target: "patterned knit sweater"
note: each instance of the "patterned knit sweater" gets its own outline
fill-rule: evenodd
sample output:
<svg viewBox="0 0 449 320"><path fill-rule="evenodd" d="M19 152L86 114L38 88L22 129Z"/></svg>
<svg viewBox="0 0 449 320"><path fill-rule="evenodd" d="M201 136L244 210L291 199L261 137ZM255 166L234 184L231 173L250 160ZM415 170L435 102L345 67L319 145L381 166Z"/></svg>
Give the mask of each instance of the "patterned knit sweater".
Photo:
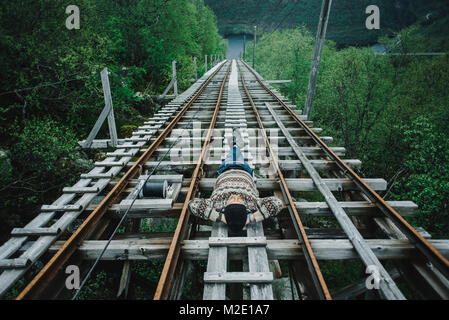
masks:
<svg viewBox="0 0 449 320"><path fill-rule="evenodd" d="M233 195L239 195L245 203L248 213L252 213L257 222L276 215L283 209L283 201L276 197L259 198L259 194L252 176L245 171L241 170L228 170L221 174L216 181L213 193L209 199L194 199L189 202L189 208L192 214L204 220L217 221L220 212L223 212L229 199Z"/></svg>

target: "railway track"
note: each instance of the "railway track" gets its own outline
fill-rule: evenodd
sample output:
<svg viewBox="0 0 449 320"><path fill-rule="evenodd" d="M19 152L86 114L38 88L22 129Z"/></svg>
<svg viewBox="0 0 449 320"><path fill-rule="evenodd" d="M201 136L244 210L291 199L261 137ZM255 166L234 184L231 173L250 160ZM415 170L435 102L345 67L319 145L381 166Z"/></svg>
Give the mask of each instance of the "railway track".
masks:
<svg viewBox="0 0 449 320"><path fill-rule="evenodd" d="M204 278L204 299L223 299L227 298L226 287L236 283L249 283L250 299L274 299L271 283L274 279L269 268L269 260L295 259L290 265L297 289L310 299L333 299L321 271L318 259L325 257L314 241L319 233L332 239L327 230L314 234L303 219L309 216L323 216L337 221L339 238L347 239L363 265L373 267L378 271L380 296L386 299L406 299L379 259L379 251L362 234L355 216L373 220L377 227L395 239L406 239L416 247L417 256L412 264L416 269L425 270L421 261L428 261L437 269L432 288L443 298L449 291L442 277L449 278L449 263L441 252L406 222L402 215L412 214L417 205L406 201L386 202L374 190L386 189L383 179L361 179L353 169L360 166L360 160L340 159L345 151L342 147L327 147L333 138L317 136L322 131L307 120L243 61L222 61L184 93L163 108L114 151L106 154L105 160L96 163L92 171L81 176L81 180L72 187L64 189L64 194L51 205L43 206L40 214L25 227L13 230L11 239L0 247L0 295L4 294L36 261L50 258L19 295L17 300L43 297L60 278L66 265L73 261L75 253L88 250L84 259L98 256L98 248L88 249L92 245L104 245L101 239L125 210L129 210L129 218L139 226L141 219L169 217L178 219L176 230L167 237L154 239L155 243L164 243L163 247L152 247L152 236L140 248L137 240L113 240L110 251L113 255L106 254L105 259L123 261L142 260L162 255L165 262L153 299L179 299L187 272L189 259L207 256L208 266ZM188 202L195 197L207 195L214 185L217 168L229 149L226 140L233 128L241 130L245 146L242 153L258 175L257 188L265 195L276 195L283 199L288 214L279 218L277 230L266 229L260 222L247 229L247 237L229 238L225 224L215 222L210 231L201 231L187 209ZM153 181L167 180L175 187L169 198L157 200L140 199L133 202L133 197L147 178ZM227 262L244 248L243 270L227 270ZM323 202L299 202L297 198L308 193L318 191ZM66 237L64 231L77 220L83 222ZM266 238L273 234L280 238L275 244ZM202 232L210 236L205 240L197 236ZM122 278L126 279L128 269L123 268ZM296 262L299 250L304 260ZM337 193L344 194L343 199L337 199ZM137 226L133 234L140 238ZM66 240L54 242L65 236ZM99 196L102 201L94 203Z"/></svg>
<svg viewBox="0 0 449 320"><path fill-rule="evenodd" d="M396 227L410 240L424 257L428 259L445 277L449 279L449 260L447 259L406 221L401 215L384 200L370 187L342 160L327 145L284 101L263 83L260 76L245 63L243 62L246 68L253 75L257 82L267 93L271 95L284 110L288 112L295 121L312 139L314 144L321 148L328 158L335 163L335 165L340 171L342 176L346 176L357 186L358 190L368 199L377 206L380 211L393 222ZM384 297L388 299L406 299L400 291L389 274L366 243L364 239L356 227L331 191L323 181L318 172L311 163L307 156L302 152L276 114L271 107L267 104L271 114L275 119L281 130L288 139L303 167L325 199L332 212L352 243L366 267L374 266L379 274L380 280L380 289ZM303 226L299 225L300 230ZM249 91L245 89L248 95ZM246 81L242 78L242 82ZM255 104L252 103L255 109Z"/></svg>

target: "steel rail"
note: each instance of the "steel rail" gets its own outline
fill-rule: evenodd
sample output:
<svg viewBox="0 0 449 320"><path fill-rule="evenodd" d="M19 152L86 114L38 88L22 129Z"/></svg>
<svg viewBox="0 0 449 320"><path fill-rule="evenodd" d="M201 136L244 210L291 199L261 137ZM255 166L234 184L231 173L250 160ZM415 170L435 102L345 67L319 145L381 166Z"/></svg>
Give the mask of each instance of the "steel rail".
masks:
<svg viewBox="0 0 449 320"><path fill-rule="evenodd" d="M377 193L364 182L362 178L358 175L318 137L302 119L280 98L263 83L253 69L248 66L246 62L242 61L247 68L255 77L260 85L280 103L283 107L296 121L314 141L339 168L345 176L352 180L355 185L390 219L418 250L426 258L449 280L449 260L445 258L442 254L423 237L394 209Z"/></svg>
<svg viewBox="0 0 449 320"><path fill-rule="evenodd" d="M211 120L205 141L204 141L201 153L192 176L190 185L179 218L169 249L159 281L156 290L154 297L154 300L168 300L173 284L174 277L180 254L182 241L185 239L190 213L188 209L188 204L197 191L199 182L202 176L205 157L210 145L213 131L219 111L225 85L231 68L231 64L229 64L228 68L221 84L219 93L215 107L214 113Z"/></svg>
<svg viewBox="0 0 449 320"><path fill-rule="evenodd" d="M134 164L123 176L102 201L47 263L35 277L16 298L16 300L29 299L35 298L44 291L64 265L77 249L83 240L89 237L94 228L108 210L115 202L131 180L138 174L145 163L152 155L173 129L185 113L197 99L215 76L221 69L225 63L224 61L221 66L216 69L202 85L196 93L186 104L182 109Z"/></svg>
<svg viewBox="0 0 449 320"><path fill-rule="evenodd" d="M286 183L285 179L280 168L279 163L269 141L266 131L259 113L245 82L243 72L241 72L241 77L242 85L249 100L257 119L258 124L264 137L265 143L269 151L272 163L279 178L279 184L284 197L287 201L288 209L294 222L295 229L299 239L302 243L302 247L312 279L315 285L315 289L320 299L326 300L330 300L332 299L322 274L317 260L311 246L298 212Z"/></svg>

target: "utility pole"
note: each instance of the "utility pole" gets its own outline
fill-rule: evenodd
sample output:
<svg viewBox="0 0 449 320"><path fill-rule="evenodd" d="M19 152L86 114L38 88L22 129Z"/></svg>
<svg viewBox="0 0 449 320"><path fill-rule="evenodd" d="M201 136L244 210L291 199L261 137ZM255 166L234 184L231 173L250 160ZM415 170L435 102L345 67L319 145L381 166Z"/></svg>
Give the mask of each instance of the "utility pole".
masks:
<svg viewBox="0 0 449 320"><path fill-rule="evenodd" d="M257 26L254 26L254 39L253 52L252 67L254 70L255 66L255 56L256 42L256 38Z"/></svg>
<svg viewBox="0 0 449 320"><path fill-rule="evenodd" d="M205 74L207 71L208 66L207 61L207 53L205 56Z"/></svg>
<svg viewBox="0 0 449 320"><path fill-rule="evenodd" d="M304 113L307 117L307 120L310 120L312 107L313 102L316 89L316 86L322 50L324 43L327 27L331 6L333 0L323 0L322 5L320 17L318 26L314 51L314 56L311 69L308 86L306 102Z"/></svg>
<svg viewBox="0 0 449 320"><path fill-rule="evenodd" d="M198 80L198 76L197 63L197 58L195 55L194 60L195 76L195 80Z"/></svg>
<svg viewBox="0 0 449 320"><path fill-rule="evenodd" d="M178 95L177 77L176 67L176 63L178 62L174 61L172 63L172 70L174 82L174 94L176 98Z"/></svg>
<svg viewBox="0 0 449 320"><path fill-rule="evenodd" d="M243 37L243 59L242 59L243 61L246 53L246 34L244 34Z"/></svg>

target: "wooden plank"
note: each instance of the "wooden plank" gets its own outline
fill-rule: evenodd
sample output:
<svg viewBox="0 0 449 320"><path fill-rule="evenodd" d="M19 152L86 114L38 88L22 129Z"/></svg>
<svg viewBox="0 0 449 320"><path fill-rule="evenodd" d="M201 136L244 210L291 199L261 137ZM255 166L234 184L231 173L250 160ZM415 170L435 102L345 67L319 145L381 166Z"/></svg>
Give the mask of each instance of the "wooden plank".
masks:
<svg viewBox="0 0 449 320"><path fill-rule="evenodd" d="M132 205L133 210L141 210L158 209L165 210L163 209L168 209L172 207L173 199L137 199L133 201L132 199L125 199L120 202L119 206L120 210L125 210L129 208Z"/></svg>
<svg viewBox="0 0 449 320"><path fill-rule="evenodd" d="M25 244L30 244L27 251L22 253L21 258L29 259L33 264L49 247L56 240L57 236L50 236L46 235L41 237L36 241L27 241L29 236L16 236L12 237L0 247L0 260L5 259L11 256L21 248ZM94 184L98 191L103 190L107 185L112 177L118 174L122 168L113 166L108 172L103 172L105 167L96 167L88 173L82 175L82 179L73 186L79 191L83 188L90 187L92 183L92 179L101 179ZM4 295L7 290L21 277L25 274L29 267L17 269L9 269L0 274L0 296ZM27 223L26 228L38 228L47 225L55 216L56 211L43 211L28 224ZM83 211L67 211L54 223L53 227L65 230ZM52 205L55 206L61 206L68 205L79 194L70 192L62 194ZM96 193L85 193L72 205L78 205L85 209L91 201L96 197ZM121 145L119 149L130 148L138 153L145 142L135 144L129 144ZM183 94L175 102L170 104L176 106L175 110L179 109L179 106L184 103L187 97ZM98 143L102 147L111 147L111 141L104 139L102 140L93 140L93 143ZM124 143L124 139L119 139L117 143ZM193 88L196 90L199 86L192 86L189 90ZM100 126L104 121L104 117L103 120L99 120ZM107 115L107 110L103 109L105 115ZM73 191L69 189L66 191Z"/></svg>
<svg viewBox="0 0 449 320"><path fill-rule="evenodd" d="M223 273L227 271L228 249L227 247L213 247L208 250L208 255L207 272L221 272ZM226 300L226 285L223 283L212 283L214 284L204 283L203 300ZM228 233L228 230L225 224L221 222L214 222L212 229L212 237L227 237ZM209 245L209 241L207 241L207 245Z"/></svg>
<svg viewBox="0 0 449 320"><path fill-rule="evenodd" d="M163 100L167 95L167 94L174 85L175 81L176 81L175 78L172 78L170 82L167 87L161 95L156 98L159 100Z"/></svg>
<svg viewBox="0 0 449 320"><path fill-rule="evenodd" d="M364 216L368 215L379 216L383 215L378 209L374 203L367 201L342 201L338 204L344 209L347 214L357 216ZM328 216L332 214L331 210L326 202L295 202L296 207L300 210L301 213L317 216ZM404 216L412 216L416 215L418 207L413 201L387 201L387 203Z"/></svg>
<svg viewBox="0 0 449 320"><path fill-rule="evenodd" d="M322 179L323 183L332 191L356 190L357 188L353 182L349 179L343 178L330 178L328 179ZM292 191L315 191L318 189L312 179L300 178L295 179L285 179L288 187ZM274 180L261 178L256 180L256 187L260 190L264 191L278 189L278 183ZM364 179L365 182L372 188L376 190L386 190L387 182L383 179ZM204 190L212 190L215 184L216 178L202 178L200 181L200 188Z"/></svg>
<svg viewBox="0 0 449 320"><path fill-rule="evenodd" d="M293 81L291 80L266 80L267 83L272 84L279 84L290 83Z"/></svg>
<svg viewBox="0 0 449 320"><path fill-rule="evenodd" d="M178 86L177 81L176 64L178 62L174 61L172 63L172 68L174 83L174 94L176 98L178 95Z"/></svg>
<svg viewBox="0 0 449 320"><path fill-rule="evenodd" d="M97 167L123 167L126 163L128 161L121 159L123 160L117 161L111 161L105 162L107 161L96 162L93 164Z"/></svg>
<svg viewBox="0 0 449 320"><path fill-rule="evenodd" d="M428 294L435 293L431 298L439 297L444 300L449 299L449 280L445 278L435 266L425 263L425 261L421 261L413 260L410 265L403 266L405 264L400 262L396 265L404 271L406 277L413 273L418 276L417 278L413 277L411 281L422 293L426 292ZM374 221L387 236L392 239L408 239L389 218L383 217L381 218L375 218ZM417 229L424 238L431 239L431 237L426 230L419 230Z"/></svg>
<svg viewBox="0 0 449 320"><path fill-rule="evenodd" d="M41 207L41 211L45 212L49 212L56 211L54 212L71 211L80 211L84 208L80 205L65 205L61 206L49 205L42 205Z"/></svg>
<svg viewBox="0 0 449 320"><path fill-rule="evenodd" d="M323 156L324 152L318 147L301 147L302 151L308 156ZM278 147L278 155L294 155L293 150L289 147ZM345 154L346 150L344 147L333 147L332 149L337 155L342 156ZM251 147L247 149L252 153L256 154L258 152L263 152L266 148L253 148ZM211 148L211 151L218 152L226 152L227 150L223 148ZM157 153L162 154L160 153L166 154L169 148L165 148L161 147L163 148L159 148ZM194 155L198 156L200 149L196 148L191 148L190 150ZM147 149L142 149L139 151L143 152ZM130 147L137 147L135 144ZM247 130L250 131L250 129Z"/></svg>
<svg viewBox="0 0 449 320"><path fill-rule="evenodd" d="M228 246L229 247L237 247L258 246L266 246L267 242L266 238L264 237L210 237L209 240L209 246L212 247Z"/></svg>
<svg viewBox="0 0 449 320"><path fill-rule="evenodd" d="M207 283L269 283L273 281L273 274L270 272L223 272L225 273L217 272L206 272L204 275L204 282Z"/></svg>
<svg viewBox="0 0 449 320"><path fill-rule="evenodd" d="M101 73L101 77L103 89L104 94L105 104L109 111L107 118L112 147L116 147L118 143L118 139L116 127L115 120L113 105L110 86L109 79L109 73L106 67Z"/></svg>
<svg viewBox="0 0 449 320"><path fill-rule="evenodd" d="M158 165L168 171L173 170L190 170L195 167L195 162L190 160L187 161L182 160L178 161L164 161L160 162L154 161L150 161L145 164L145 168L152 168ZM302 166L299 160L278 160L282 170L300 170ZM318 170L329 170L335 168L333 162L328 160L311 160L312 165ZM206 159L205 165L212 169L218 168L222 162L221 160L216 160ZM344 161L352 168L361 168L361 161L349 159ZM251 162L255 166L267 166L269 163L269 159L258 159Z"/></svg>
<svg viewBox="0 0 449 320"><path fill-rule="evenodd" d="M51 228L15 228L11 231L11 235L14 236L34 236L53 235L57 235L61 232L60 228L49 227Z"/></svg>
<svg viewBox="0 0 449 320"><path fill-rule="evenodd" d="M163 259L166 255L172 238L158 239L146 239L113 240L101 260L136 260ZM346 239L311 239L311 245L318 260L346 260L359 258L350 240ZM366 239L367 243L379 259L398 259L403 260L416 258L417 251L413 244L406 240L378 239ZM284 240L267 240L267 252L269 260L290 260L303 259L303 255L299 241L295 239L286 239ZM208 240L184 240L182 247L182 254L184 259L191 260L208 260L210 248ZM79 247L78 252L84 259L92 260L97 258L106 244L106 240L87 240ZM449 257L449 240L429 240L430 243L446 257ZM228 248L228 259L239 259L248 252L246 248ZM56 241L49 249L49 253L55 253L64 243L60 241ZM22 250L29 249L27 244Z"/></svg>
<svg viewBox="0 0 449 320"><path fill-rule="evenodd" d="M14 259L4 259L0 260L0 269L7 269L24 268L30 265L31 263L32 262L28 259L24 258L16 258Z"/></svg>
<svg viewBox="0 0 449 320"><path fill-rule="evenodd" d="M113 118L109 116L112 111L113 106L112 101L110 90L107 67L101 71L101 76L103 89L105 102L105 106L95 124L88 137L85 141L83 145L84 148L90 148L94 139L98 133L104 121L108 118L109 125L111 138L111 145L115 147L118 143L116 130L114 133L113 130L115 127L115 120L114 123L113 128L111 128Z"/></svg>
<svg viewBox="0 0 449 320"><path fill-rule="evenodd" d="M96 186L92 186L94 187L67 187L63 188L63 193L73 193L77 194L84 193L98 193L100 190L100 188Z"/></svg>
<svg viewBox="0 0 449 320"><path fill-rule="evenodd" d="M267 251L266 247L259 247L249 246L247 250L248 250L248 260L249 272L270 274L273 279L273 275L269 268ZM273 300L273 290L271 284L264 284L256 285L252 284L254 285L250 285L250 294L252 300ZM264 235L263 225L261 221L247 226L247 237L263 237Z"/></svg>
<svg viewBox="0 0 449 320"><path fill-rule="evenodd" d="M109 173L95 173L91 174L91 173L86 174L82 174L79 176L83 179L111 179L114 175L115 174L111 173L107 172Z"/></svg>
<svg viewBox="0 0 449 320"><path fill-rule="evenodd" d="M123 295L123 293L125 298L126 298L128 293L128 288L131 275L130 265L130 261L125 261L123 265L122 274L120 279L118 293L117 292L117 297L119 297Z"/></svg>
<svg viewBox="0 0 449 320"><path fill-rule="evenodd" d="M318 173L293 139L290 134L274 112L269 104L265 104L277 122L279 126L302 163L305 169L313 181L314 185L324 197L329 207L342 228L346 233L354 245L355 248L365 266L376 266L381 280L379 285L381 293L388 299L403 300L406 298L399 289L386 270L377 258L375 254L367 244L355 225L353 223L335 197L325 180L321 178Z"/></svg>
<svg viewBox="0 0 449 320"><path fill-rule="evenodd" d="M151 175L148 181L156 182L157 181L163 181L167 180L168 183L181 183L183 180L183 175L181 174L169 174L165 175ZM139 180L146 180L148 177L148 175L141 175L139 178Z"/></svg>
<svg viewBox="0 0 449 320"><path fill-rule="evenodd" d="M58 235L46 235L38 238L38 240L33 242L26 252L23 252L19 258L29 259L33 263L38 260L43 253L48 249L53 242L57 239ZM23 268L4 270L0 275L0 296L3 296L14 284L19 278L23 276L30 266ZM7 258L19 250L24 243L28 240L28 236L13 236L5 243L0 248L0 259ZM63 231L80 215L81 211L67 211L53 224L52 228L57 228ZM55 212L42 212L24 227L26 228L38 228L47 225L55 215ZM52 205L58 206L68 204L78 195L71 193L61 195ZM88 193L83 195L76 201L75 205L80 205L84 208L93 200L96 194L92 193ZM90 184L92 180L80 179L73 187L84 187ZM106 179L101 179L95 183L101 191L110 181ZM90 171L91 174L99 173L102 168L95 168Z"/></svg>

